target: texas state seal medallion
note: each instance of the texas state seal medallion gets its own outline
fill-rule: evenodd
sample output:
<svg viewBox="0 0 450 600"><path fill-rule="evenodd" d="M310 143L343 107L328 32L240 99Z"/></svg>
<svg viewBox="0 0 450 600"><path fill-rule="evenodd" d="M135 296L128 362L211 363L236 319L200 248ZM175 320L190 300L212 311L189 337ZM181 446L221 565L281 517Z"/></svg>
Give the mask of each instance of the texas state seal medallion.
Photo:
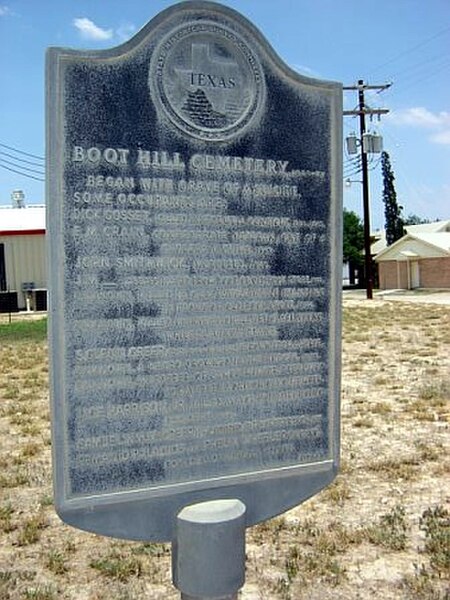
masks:
<svg viewBox="0 0 450 600"><path fill-rule="evenodd" d="M157 108L181 131L202 140L227 140L242 132L257 120L264 97L264 79L262 69L256 54L236 32L212 22L193 23L186 24L174 30L163 39L154 53L149 72L149 85L152 98Z"/></svg>

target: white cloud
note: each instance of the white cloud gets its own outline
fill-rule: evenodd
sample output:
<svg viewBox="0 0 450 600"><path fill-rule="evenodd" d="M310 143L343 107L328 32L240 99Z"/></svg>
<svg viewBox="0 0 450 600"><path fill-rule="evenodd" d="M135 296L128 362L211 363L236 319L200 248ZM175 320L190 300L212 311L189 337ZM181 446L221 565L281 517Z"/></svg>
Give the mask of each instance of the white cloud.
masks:
<svg viewBox="0 0 450 600"><path fill-rule="evenodd" d="M415 189L415 194L410 196L405 213L408 214L414 213L432 220L443 220L449 218L450 194L450 185L445 183L437 186L430 186L418 183Z"/></svg>
<svg viewBox="0 0 450 600"><path fill-rule="evenodd" d="M396 123L426 127L432 127L447 123L450 124L450 114L444 111L436 114L423 107L413 107L411 108L405 109L393 112L391 117Z"/></svg>
<svg viewBox="0 0 450 600"><path fill-rule="evenodd" d="M430 140L435 143L447 145L450 145L450 127L449 129L439 132L435 134L430 137Z"/></svg>
<svg viewBox="0 0 450 600"><path fill-rule="evenodd" d="M0 17L7 16L12 14L11 10L8 6L4 5L0 5Z"/></svg>
<svg viewBox="0 0 450 600"><path fill-rule="evenodd" d="M73 20L73 24L79 31L82 37L85 39L100 41L111 39L113 35L113 31L110 29L106 30L99 27L92 21L85 17L81 18L76 18Z"/></svg>
<svg viewBox="0 0 450 600"><path fill-rule="evenodd" d="M294 64L293 63L292 68L299 73L308 77L315 78L319 78L319 74L313 69L308 66L299 64Z"/></svg>
<svg viewBox="0 0 450 600"><path fill-rule="evenodd" d="M136 31L136 26L130 23L123 23L116 29L104 29L95 24L93 21L85 17L80 18L73 19L73 24L78 30L82 37L85 39L97 41L103 41L110 40L115 37L122 43L128 40Z"/></svg>
<svg viewBox="0 0 450 600"><path fill-rule="evenodd" d="M431 142L442 144L450 144L450 112L444 111L434 113L424 107L413 107L392 112L388 117L390 121L396 124L413 126L436 131L429 138Z"/></svg>
<svg viewBox="0 0 450 600"><path fill-rule="evenodd" d="M127 23L122 25L116 29L116 34L120 41L123 42L127 41L135 33L136 29L136 28L133 24Z"/></svg>

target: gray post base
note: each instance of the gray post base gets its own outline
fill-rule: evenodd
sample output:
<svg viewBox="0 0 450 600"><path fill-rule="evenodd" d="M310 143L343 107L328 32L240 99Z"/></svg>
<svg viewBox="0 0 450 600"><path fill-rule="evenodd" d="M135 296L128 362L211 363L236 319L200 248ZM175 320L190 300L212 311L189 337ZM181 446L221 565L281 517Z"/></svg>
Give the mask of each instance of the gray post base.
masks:
<svg viewBox="0 0 450 600"><path fill-rule="evenodd" d="M181 592L181 600L237 600L237 593L244 583L245 577L245 506L240 500L232 499L206 502L186 507L178 514L172 556L173 583Z"/></svg>

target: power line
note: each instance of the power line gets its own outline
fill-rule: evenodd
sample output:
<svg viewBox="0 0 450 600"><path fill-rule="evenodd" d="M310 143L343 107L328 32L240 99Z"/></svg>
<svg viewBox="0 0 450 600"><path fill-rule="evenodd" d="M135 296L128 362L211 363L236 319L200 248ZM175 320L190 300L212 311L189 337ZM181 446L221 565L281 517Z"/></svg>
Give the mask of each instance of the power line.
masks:
<svg viewBox="0 0 450 600"><path fill-rule="evenodd" d="M439 37L449 31L450 27L447 27L442 30L436 33L430 37L407 49L392 57L383 63L374 68L369 74L370 76L374 73L405 56L426 45L435 39Z"/></svg>
<svg viewBox="0 0 450 600"><path fill-rule="evenodd" d="M407 80L405 85L400 83L399 90L397 88L396 91L405 92L403 91L407 90L432 78L446 69L450 68L450 60L446 60L448 61L433 71L429 71L425 73L425 75L421 77L409 82Z"/></svg>
<svg viewBox="0 0 450 600"><path fill-rule="evenodd" d="M18 174L28 178L33 179L37 181L43 182L46 181L42 178L39 178L19 171L8 167L0 163L0 168L6 169L7 170Z"/></svg>
<svg viewBox="0 0 450 600"><path fill-rule="evenodd" d="M396 80L400 77L414 77L418 74L417 71L423 71L423 69L426 69L426 73L430 71L430 62L432 69L434 65L440 67L443 62L446 63L449 59L448 55L438 54L418 62L415 62L409 66L405 67L391 75L391 78Z"/></svg>
<svg viewBox="0 0 450 600"><path fill-rule="evenodd" d="M14 155L0 150L0 155L6 156L15 160L18 161L35 166L41 167L45 166L41 164L34 161L30 161L19 157L17 157Z"/></svg>
<svg viewBox="0 0 450 600"><path fill-rule="evenodd" d="M343 175L345 178L350 177L357 174L361 173L361 167L351 170L343 172Z"/></svg>
<svg viewBox="0 0 450 600"><path fill-rule="evenodd" d="M356 173L361 172L361 163L350 166L344 169L344 176L348 176Z"/></svg>
<svg viewBox="0 0 450 600"><path fill-rule="evenodd" d="M16 162L10 161L6 159L0 159L0 164L4 164L5 163L7 164L26 171L31 173L35 173L43 176L45 175L44 171L40 169L41 170L32 169L28 167L20 165L21 164L16 164Z"/></svg>
<svg viewBox="0 0 450 600"><path fill-rule="evenodd" d="M394 164L395 168L395 175L396 179L401 179L407 191L404 204L408 202L407 198L410 198L421 201L422 197L415 186L410 179L409 174L407 176L408 169L404 168L404 160L406 160L404 155L402 155L403 143L397 138L389 130L385 130L383 134L390 138L397 150L395 154L396 159Z"/></svg>
<svg viewBox="0 0 450 600"><path fill-rule="evenodd" d="M450 60L446 52L426 57L420 56L419 60L412 65L406 65L402 70L395 70L395 74L390 74L390 79L395 80L396 84L394 89L389 89L390 97L401 95L412 87L420 85L424 82L437 77L442 71L447 70L450 66ZM398 61L411 54L432 42L449 31L450 27L446 27L433 35L392 57L372 70L369 74L370 75L387 66ZM382 89L377 92L379 94L387 90Z"/></svg>
<svg viewBox="0 0 450 600"><path fill-rule="evenodd" d="M361 169L359 169L359 170L342 175L344 180L349 180L353 177L358 175L361 173Z"/></svg>
<svg viewBox="0 0 450 600"><path fill-rule="evenodd" d="M14 152L27 156L37 159L41 161L45 161L46 160L42 157L20 150L8 145L1 143L0 142L0 147L3 147Z"/></svg>
<svg viewBox="0 0 450 600"><path fill-rule="evenodd" d="M344 170L352 169L356 167L356 166L360 166L361 163L360 158L361 157L357 156L353 159L346 159L346 162L344 166Z"/></svg>

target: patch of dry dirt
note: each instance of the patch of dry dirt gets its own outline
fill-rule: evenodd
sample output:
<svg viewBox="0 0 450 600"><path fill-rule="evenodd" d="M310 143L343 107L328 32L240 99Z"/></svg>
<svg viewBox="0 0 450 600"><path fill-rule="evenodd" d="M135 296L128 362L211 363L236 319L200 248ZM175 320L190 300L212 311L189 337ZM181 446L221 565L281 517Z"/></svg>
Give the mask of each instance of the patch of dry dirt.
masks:
<svg viewBox="0 0 450 600"><path fill-rule="evenodd" d="M439 600L449 599L450 542L449 537L450 489L449 484L450 310L448 306L388 300L369 302L349 297L344 300L342 398L342 469L337 481L310 500L282 516L247 531L247 576L240 600L430 599ZM0 339L0 600L72 600L172 600L180 596L171 584L170 545L119 542L79 531L61 523L52 507L46 344L42 341L5 343Z"/></svg>

